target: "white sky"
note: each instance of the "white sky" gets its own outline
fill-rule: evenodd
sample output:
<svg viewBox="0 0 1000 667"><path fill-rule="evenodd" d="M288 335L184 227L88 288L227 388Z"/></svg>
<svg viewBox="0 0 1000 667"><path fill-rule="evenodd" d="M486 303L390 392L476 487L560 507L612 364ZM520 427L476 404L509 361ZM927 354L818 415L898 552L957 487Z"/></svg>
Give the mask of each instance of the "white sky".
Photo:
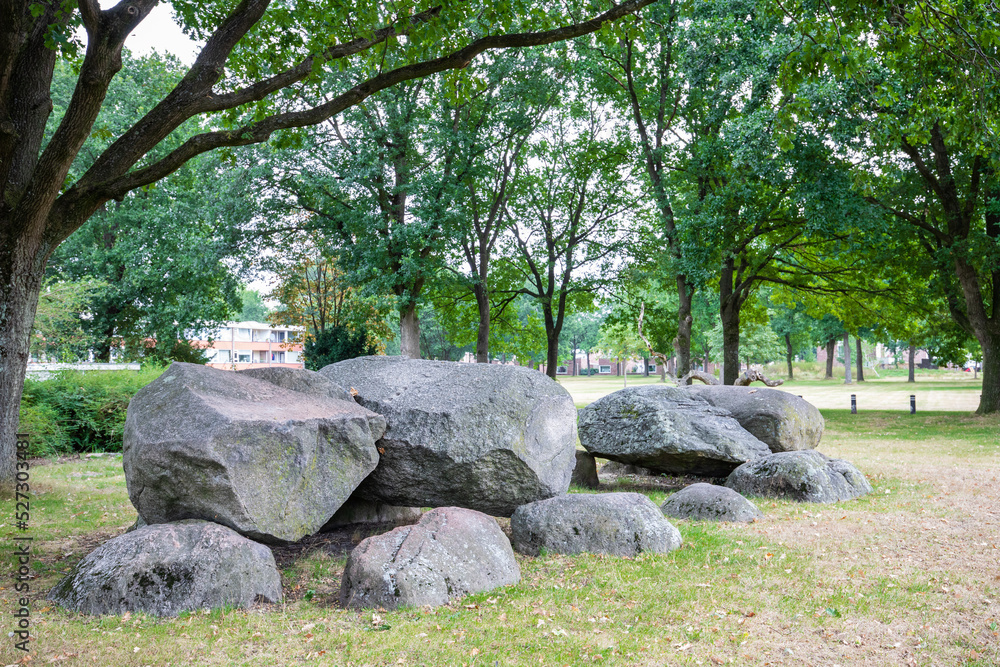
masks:
<svg viewBox="0 0 1000 667"><path fill-rule="evenodd" d="M173 12L169 3L161 1L128 37L124 45L136 55L146 54L155 49L161 53L168 52L178 57L184 64L192 64L202 44L187 38L173 18ZM99 4L105 9L113 6L116 2L104 0Z"/></svg>

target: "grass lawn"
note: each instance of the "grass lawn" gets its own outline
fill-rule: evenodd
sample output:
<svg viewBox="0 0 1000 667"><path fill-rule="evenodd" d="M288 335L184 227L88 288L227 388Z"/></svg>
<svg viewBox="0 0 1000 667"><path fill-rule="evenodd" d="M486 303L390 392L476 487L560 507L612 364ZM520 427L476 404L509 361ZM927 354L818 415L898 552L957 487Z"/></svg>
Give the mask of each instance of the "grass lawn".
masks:
<svg viewBox="0 0 1000 667"><path fill-rule="evenodd" d="M973 379L972 374L958 371L936 370L918 371L914 383L907 383L905 372L893 371L881 371L883 377L876 377L866 368L866 382L845 385L841 367L839 379L827 380L811 378L788 381L776 388L801 396L821 409L850 409L850 394L856 394L859 411L878 410L896 410L909 412L909 395L915 395L917 411L954 411L971 412L976 410L982 386L981 377ZM582 407L606 394L623 388L623 378L612 376L560 377L559 382L571 393L578 408ZM629 376L628 385L658 383L658 377ZM768 376L777 379L784 379L784 374L779 370L767 369ZM802 373L798 377L813 375L813 373Z"/></svg>
<svg viewBox="0 0 1000 667"><path fill-rule="evenodd" d="M767 518L749 526L677 521L685 546L670 554L624 559L592 555L521 558L521 584L459 600L445 607L388 612L343 610L335 603L347 551L365 532L311 540L305 548L276 550L287 601L247 611L220 610L161 620L140 614L95 618L53 608L42 597L71 566L99 543L122 532L136 517L127 497L120 456L112 455L34 467L31 472L35 579L32 583L33 665L483 665L1000 665L1000 418L957 413L862 410L858 416L822 405L827 427L820 451L851 460L869 477L875 493L855 501L826 506L758 501ZM642 479L605 480L607 489L644 490L658 503L679 487L667 479L644 487ZM616 387L602 379L563 380L580 405ZM0 641L0 666L22 659L4 628ZM13 597L9 580L2 582L0 617L10 627ZM893 382L863 384L873 404L896 390ZM802 395L836 395L837 385L802 383ZM976 393L972 386L931 392ZM8 542L14 532L9 524L0 527Z"/></svg>

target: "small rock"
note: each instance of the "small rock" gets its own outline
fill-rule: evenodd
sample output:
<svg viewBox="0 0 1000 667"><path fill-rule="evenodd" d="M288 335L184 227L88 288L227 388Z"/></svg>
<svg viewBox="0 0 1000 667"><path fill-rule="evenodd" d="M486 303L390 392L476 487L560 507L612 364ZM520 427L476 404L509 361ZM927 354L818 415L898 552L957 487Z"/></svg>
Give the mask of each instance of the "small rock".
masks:
<svg viewBox="0 0 1000 667"><path fill-rule="evenodd" d="M244 608L259 602L279 602L282 598L281 581L271 549L245 538L228 528L206 521L187 520L175 523L146 526L107 541L85 557L49 593L48 599L69 609L91 614L121 614L127 612L142 612L158 616L175 616L181 612L227 605Z"/></svg>
<svg viewBox="0 0 1000 667"><path fill-rule="evenodd" d="M871 492L872 488L861 472L849 462L839 459L832 459L814 450L775 453L747 463L734 470L727 479L726 486L744 495L787 499L804 502L830 503L857 498Z"/></svg>
<svg viewBox="0 0 1000 667"><path fill-rule="evenodd" d="M644 495L636 493L607 493L603 494L568 494L518 507L511 518L512 543L517 551L534 557L544 549L560 554L602 553L625 557L632 557L642 552L665 553L680 547L681 541L679 530L666 520L657 506Z"/></svg>
<svg viewBox="0 0 1000 667"><path fill-rule="evenodd" d="M625 475L648 476L655 476L658 474L649 469L635 465L622 463L617 461L607 461L601 468L599 472L603 475Z"/></svg>
<svg viewBox="0 0 1000 667"><path fill-rule="evenodd" d="M665 515L677 518L733 522L750 522L763 517L763 513L751 502L737 492L727 487L704 483L697 483L686 487L668 498L660 508Z"/></svg>
<svg viewBox="0 0 1000 667"><path fill-rule="evenodd" d="M520 579L520 572L509 541L493 518L473 510L452 507L433 509L425 514L417 524L397 528L387 533L365 539L350 554L343 574L340 598L344 607L393 609L404 606L443 605L458 597L517 583Z"/></svg>
<svg viewBox="0 0 1000 667"><path fill-rule="evenodd" d="M343 526L358 524L392 524L401 525L414 523L419 520L422 515L422 508L393 506L352 496L341 507L327 523L321 528L320 532L328 532Z"/></svg>
<svg viewBox="0 0 1000 667"><path fill-rule="evenodd" d="M578 450L576 452L576 463L571 480L571 484L586 488L595 489L600 486L595 457L587 452Z"/></svg>

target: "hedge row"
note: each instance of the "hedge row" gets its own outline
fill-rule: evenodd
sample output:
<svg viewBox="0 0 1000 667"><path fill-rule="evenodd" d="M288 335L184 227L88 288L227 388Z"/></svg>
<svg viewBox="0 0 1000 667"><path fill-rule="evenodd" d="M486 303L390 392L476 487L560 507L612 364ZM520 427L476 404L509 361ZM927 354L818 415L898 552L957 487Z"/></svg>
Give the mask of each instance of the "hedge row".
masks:
<svg viewBox="0 0 1000 667"><path fill-rule="evenodd" d="M30 455L39 457L54 456L79 452L108 452L121 451L127 406L133 395L141 388L156 378L164 371L165 367L146 367L139 371L63 371L46 380L26 380L20 407L18 432L30 434Z"/></svg>

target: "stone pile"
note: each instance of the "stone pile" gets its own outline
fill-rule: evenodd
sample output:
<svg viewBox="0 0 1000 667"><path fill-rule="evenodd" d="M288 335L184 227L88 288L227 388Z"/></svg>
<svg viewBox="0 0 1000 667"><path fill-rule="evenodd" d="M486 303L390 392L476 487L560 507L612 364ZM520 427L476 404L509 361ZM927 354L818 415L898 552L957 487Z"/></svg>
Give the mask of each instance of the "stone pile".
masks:
<svg viewBox="0 0 1000 667"><path fill-rule="evenodd" d="M341 603L352 608L440 605L463 595L516 583L521 576L513 553L596 553L632 557L644 552L665 553L681 546L681 534L664 516L695 520L754 521L763 515L741 494L819 502L847 500L872 490L851 464L816 453L824 420L811 405L781 391L720 386L692 388L645 385L612 393L579 411L579 437L586 451L577 451L577 412L569 393L543 374L519 367L368 356L331 365L318 372L275 367L235 373L178 362L133 397L126 420L123 461L129 496L140 516L133 528L87 555L49 595L68 608L96 614L138 611L167 616L204 607L245 606L281 600L281 580L268 544L290 544L312 534L358 523L394 524L399 527L362 541L350 555L342 580ZM597 489L596 455L625 470L728 479L725 487L697 483L671 496L660 508L638 493L567 494L570 483ZM509 540L495 516L511 516Z"/></svg>

